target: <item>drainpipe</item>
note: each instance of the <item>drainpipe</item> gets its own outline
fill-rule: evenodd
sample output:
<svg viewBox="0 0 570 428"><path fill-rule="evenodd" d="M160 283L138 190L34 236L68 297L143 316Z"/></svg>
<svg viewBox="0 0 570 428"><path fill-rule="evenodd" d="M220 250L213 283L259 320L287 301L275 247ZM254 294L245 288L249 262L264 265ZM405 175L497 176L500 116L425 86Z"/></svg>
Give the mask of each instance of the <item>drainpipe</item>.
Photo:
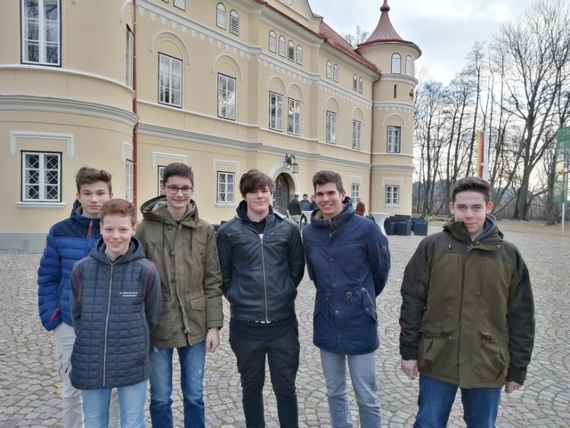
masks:
<svg viewBox="0 0 570 428"><path fill-rule="evenodd" d="M378 78L373 81L372 88L372 100L371 123L370 128L371 126L371 136L370 159L369 186L369 206L368 211L371 216L372 214L372 194L373 172L373 164L374 142L374 102L375 98L374 93L376 87L376 83L380 81L382 76L380 72Z"/></svg>
<svg viewBox="0 0 570 428"><path fill-rule="evenodd" d="M137 137L139 121L138 113L137 92L137 0L133 0L133 80L133 87L132 110L136 117L135 125L134 125L132 137L133 175L133 204L137 209L138 205L138 139Z"/></svg>

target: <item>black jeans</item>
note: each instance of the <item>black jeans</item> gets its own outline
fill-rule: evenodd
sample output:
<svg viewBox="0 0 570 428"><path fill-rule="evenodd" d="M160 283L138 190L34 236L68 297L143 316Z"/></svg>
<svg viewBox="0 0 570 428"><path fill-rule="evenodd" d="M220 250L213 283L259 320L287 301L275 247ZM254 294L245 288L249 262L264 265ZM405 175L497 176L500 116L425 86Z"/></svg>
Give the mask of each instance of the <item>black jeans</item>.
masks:
<svg viewBox="0 0 570 428"><path fill-rule="evenodd" d="M295 381L299 363L299 353L300 349L296 317L267 325L263 325L232 319L230 323L230 344L236 357L242 385L242 400L247 428L265 428L263 398L263 388L265 377L265 360L267 355L272 385L276 398L278 410L278 415L281 428L298 428L298 412Z"/></svg>

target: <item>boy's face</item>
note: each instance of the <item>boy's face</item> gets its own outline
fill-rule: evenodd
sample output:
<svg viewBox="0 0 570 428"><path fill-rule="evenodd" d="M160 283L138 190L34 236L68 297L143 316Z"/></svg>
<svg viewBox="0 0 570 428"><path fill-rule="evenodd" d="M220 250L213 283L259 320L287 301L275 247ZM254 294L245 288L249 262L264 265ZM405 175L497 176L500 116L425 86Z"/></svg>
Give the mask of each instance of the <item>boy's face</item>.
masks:
<svg viewBox="0 0 570 428"><path fill-rule="evenodd" d="M101 234L106 246L106 253L113 259L125 254L128 250L131 239L135 233L135 229L132 223L131 217L114 214L105 215L101 224Z"/></svg>
<svg viewBox="0 0 570 428"><path fill-rule="evenodd" d="M112 198L112 193L110 193L108 184L102 181L98 181L94 183L81 185L79 191L76 195L77 200L80 202L82 209L83 215L90 218L99 218L101 208L103 204Z"/></svg>
<svg viewBox="0 0 570 428"><path fill-rule="evenodd" d="M165 194L167 202L169 208L176 210L181 210L186 209L191 200L193 189L193 183L188 177L172 176L167 180L162 187L163 194Z"/></svg>
<svg viewBox="0 0 570 428"><path fill-rule="evenodd" d="M493 206L492 202L486 202L483 194L475 191L465 191L457 194L454 201L449 204L450 211L453 215L456 222L463 222L468 232L472 239L481 233L486 217L492 210Z"/></svg>
<svg viewBox="0 0 570 428"><path fill-rule="evenodd" d="M245 198L247 205L248 211L252 212L257 216L261 216L265 215L269 212L269 208L272 198L272 194L268 186L258 188L252 192L246 193Z"/></svg>
<svg viewBox="0 0 570 428"><path fill-rule="evenodd" d="M339 192L335 183L327 183L323 185L317 185L315 191L315 202L326 219L329 219L341 213L343 209L343 202L346 196L344 192Z"/></svg>

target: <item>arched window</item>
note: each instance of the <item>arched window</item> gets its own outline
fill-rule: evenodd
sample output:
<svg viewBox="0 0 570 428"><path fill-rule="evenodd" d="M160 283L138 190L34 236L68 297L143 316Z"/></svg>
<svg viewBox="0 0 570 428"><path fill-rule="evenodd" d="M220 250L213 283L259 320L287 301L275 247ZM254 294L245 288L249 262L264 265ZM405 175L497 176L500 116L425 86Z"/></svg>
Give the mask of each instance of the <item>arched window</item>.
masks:
<svg viewBox="0 0 570 428"><path fill-rule="evenodd" d="M363 92L363 81L362 77L360 77L358 83L358 91L361 95Z"/></svg>
<svg viewBox="0 0 570 428"><path fill-rule="evenodd" d="M269 33L268 42L268 47L271 52L276 53L277 53L277 37L275 32L274 31L270 31Z"/></svg>
<svg viewBox="0 0 570 428"><path fill-rule="evenodd" d="M356 74L354 74L353 77L353 89L354 91L358 91L358 79Z"/></svg>
<svg viewBox="0 0 570 428"><path fill-rule="evenodd" d="M302 65L304 60L303 57L303 50L302 46L298 45L297 44L296 53L296 63Z"/></svg>
<svg viewBox="0 0 570 428"><path fill-rule="evenodd" d="M285 58L286 54L287 47L286 45L286 41L284 36L280 36L279 39L279 55L284 56Z"/></svg>
<svg viewBox="0 0 570 428"><path fill-rule="evenodd" d="M239 14L236 10L232 10L230 13L230 26L229 28L231 33L237 36L239 36L240 30L240 18Z"/></svg>
<svg viewBox="0 0 570 428"><path fill-rule="evenodd" d="M326 67L326 78L332 80L333 76L333 72L332 65L329 60L328 62L327 60Z"/></svg>
<svg viewBox="0 0 570 428"><path fill-rule="evenodd" d="M339 68L338 64L334 64L333 69L333 80L337 82L339 81Z"/></svg>
<svg viewBox="0 0 570 428"><path fill-rule="evenodd" d="M407 57L406 55L406 74L411 75L409 76L414 76L414 67L412 58L409 54Z"/></svg>
<svg viewBox="0 0 570 428"><path fill-rule="evenodd" d="M393 98L396 99L397 97L397 84L394 84L393 93Z"/></svg>
<svg viewBox="0 0 570 428"><path fill-rule="evenodd" d="M396 53L395 52L392 56L391 63L391 73L401 73L401 58L400 54Z"/></svg>
<svg viewBox="0 0 570 428"><path fill-rule="evenodd" d="M287 55L288 59L294 62L295 60L295 45L293 41L289 40L288 44Z"/></svg>
<svg viewBox="0 0 570 428"><path fill-rule="evenodd" d="M216 25L221 28L226 29L226 9L223 3L218 3L216 7Z"/></svg>

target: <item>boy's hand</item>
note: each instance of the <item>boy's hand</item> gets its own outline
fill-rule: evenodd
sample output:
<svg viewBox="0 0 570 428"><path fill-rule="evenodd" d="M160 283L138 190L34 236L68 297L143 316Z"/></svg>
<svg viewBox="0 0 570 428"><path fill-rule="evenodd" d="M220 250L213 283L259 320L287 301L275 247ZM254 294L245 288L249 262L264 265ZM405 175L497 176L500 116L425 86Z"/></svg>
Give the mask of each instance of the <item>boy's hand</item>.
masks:
<svg viewBox="0 0 570 428"><path fill-rule="evenodd" d="M401 363L401 370L412 380L413 380L417 377L418 373L417 364L417 360L402 360Z"/></svg>
<svg viewBox="0 0 570 428"><path fill-rule="evenodd" d="M205 342L207 352L215 352L217 349L220 343L219 330L218 328L210 328L207 333Z"/></svg>
<svg viewBox="0 0 570 428"><path fill-rule="evenodd" d="M510 381L506 383L505 388L505 392L509 394L521 388L523 386L513 381Z"/></svg>

